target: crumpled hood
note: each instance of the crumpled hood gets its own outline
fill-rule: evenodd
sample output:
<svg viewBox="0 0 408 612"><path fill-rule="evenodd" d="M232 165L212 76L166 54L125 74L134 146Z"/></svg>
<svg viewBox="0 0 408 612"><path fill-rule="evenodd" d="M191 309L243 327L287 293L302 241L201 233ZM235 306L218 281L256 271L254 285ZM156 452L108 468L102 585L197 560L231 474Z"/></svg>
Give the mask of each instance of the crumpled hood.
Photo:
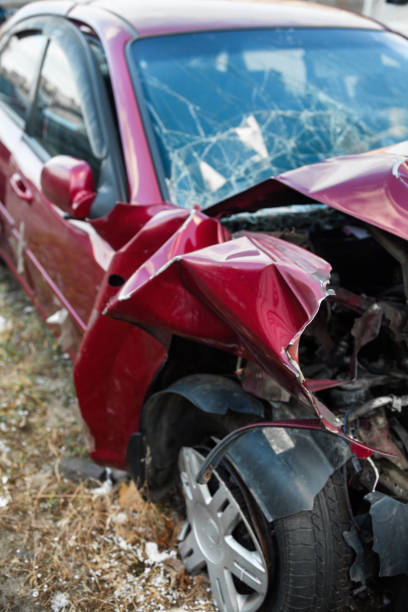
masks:
<svg viewBox="0 0 408 612"><path fill-rule="evenodd" d="M408 240L408 140L399 144L367 153L331 158L321 162L301 167L275 176L225 200L206 210L206 215L219 217L240 211L252 211L262 208L314 202L320 202L398 236Z"/></svg>
<svg viewBox="0 0 408 612"><path fill-rule="evenodd" d="M299 168L276 176L275 180L299 192L313 200L326 204L343 212L394 234L404 239L408 239L408 156L402 156L398 150L408 151L407 143L365 154L347 156L329 159L323 162Z"/></svg>

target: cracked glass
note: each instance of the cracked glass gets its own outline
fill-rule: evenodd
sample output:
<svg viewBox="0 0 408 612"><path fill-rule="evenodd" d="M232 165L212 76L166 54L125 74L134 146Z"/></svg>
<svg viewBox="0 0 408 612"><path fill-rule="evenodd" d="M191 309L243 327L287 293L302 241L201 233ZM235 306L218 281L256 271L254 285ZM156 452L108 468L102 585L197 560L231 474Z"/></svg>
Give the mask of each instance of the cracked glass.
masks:
<svg viewBox="0 0 408 612"><path fill-rule="evenodd" d="M196 204L204 208L244 190L278 173L334 156L359 153L408 139L408 42L398 35L382 31L337 29L277 29L272 30L223 31L182 34L141 39L132 43L130 57L137 69L148 117L156 140L170 200L189 209Z"/></svg>

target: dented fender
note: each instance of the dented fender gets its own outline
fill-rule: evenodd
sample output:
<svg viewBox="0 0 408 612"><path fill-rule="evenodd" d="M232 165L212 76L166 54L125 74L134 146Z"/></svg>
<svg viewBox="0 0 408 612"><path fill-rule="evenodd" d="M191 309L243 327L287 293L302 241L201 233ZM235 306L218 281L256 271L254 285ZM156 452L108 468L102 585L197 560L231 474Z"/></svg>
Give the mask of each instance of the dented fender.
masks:
<svg viewBox="0 0 408 612"><path fill-rule="evenodd" d="M341 424L331 412L316 402L306 383L298 363L298 345L301 334L317 313L321 302L327 297L330 265L319 257L299 247L269 235L247 232L232 239L220 230L219 222L193 211L177 232L131 275L121 289L108 303L104 313L114 318L134 323L159 340L174 334L217 347L258 363L275 380L290 393L311 404L327 427L337 431Z"/></svg>

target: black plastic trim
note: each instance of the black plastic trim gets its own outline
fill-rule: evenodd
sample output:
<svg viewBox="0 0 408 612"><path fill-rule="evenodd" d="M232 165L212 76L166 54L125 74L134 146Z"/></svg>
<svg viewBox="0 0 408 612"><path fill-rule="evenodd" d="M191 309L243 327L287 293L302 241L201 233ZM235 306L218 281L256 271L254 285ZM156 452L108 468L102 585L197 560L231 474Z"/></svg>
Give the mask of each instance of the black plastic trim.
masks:
<svg viewBox="0 0 408 612"><path fill-rule="evenodd" d="M262 401L244 390L238 382L220 375L210 374L194 374L183 378L171 385L165 390L154 394L151 399L156 398L161 398L166 395L179 395L190 402L199 409L205 412L212 414L225 415L229 410L241 414L250 414L262 418L264 417L264 407Z"/></svg>

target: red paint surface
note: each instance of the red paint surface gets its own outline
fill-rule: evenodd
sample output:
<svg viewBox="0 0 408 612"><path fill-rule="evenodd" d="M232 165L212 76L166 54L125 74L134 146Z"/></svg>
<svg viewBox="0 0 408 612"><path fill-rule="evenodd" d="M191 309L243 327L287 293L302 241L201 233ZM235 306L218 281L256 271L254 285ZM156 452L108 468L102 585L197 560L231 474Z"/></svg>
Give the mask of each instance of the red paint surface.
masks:
<svg viewBox="0 0 408 612"><path fill-rule="evenodd" d="M336 158L287 172L275 178L282 183L298 191L316 201L324 203L354 217L360 219L403 238L408 240L408 168L405 156L395 153L392 147L388 150L384 149L361 155L354 155ZM408 142L405 149L408 154Z"/></svg>
<svg viewBox="0 0 408 612"><path fill-rule="evenodd" d="M85 161L61 155L52 158L44 164L41 173L41 185L42 191L49 200L60 208L76 218L83 219L89 215L91 205L96 195L94 188L94 182L92 172L90 167Z"/></svg>
<svg viewBox="0 0 408 612"><path fill-rule="evenodd" d="M116 0L115 5L115 12L121 15L132 24L139 36L148 36L188 31L207 31L213 29L233 29L273 27L346 27L364 29L383 29L380 24L352 13L328 7L314 5L306 6L298 2L283 2L279 1L255 4L248 2L236 3L233 7L228 2L218 1L211 4L211 11L207 2L196 0L192 3L188 0L178 0L170 2L166 0L154 0L144 3L127 0ZM110 9L112 5L109 0L97 0L94 5Z"/></svg>

